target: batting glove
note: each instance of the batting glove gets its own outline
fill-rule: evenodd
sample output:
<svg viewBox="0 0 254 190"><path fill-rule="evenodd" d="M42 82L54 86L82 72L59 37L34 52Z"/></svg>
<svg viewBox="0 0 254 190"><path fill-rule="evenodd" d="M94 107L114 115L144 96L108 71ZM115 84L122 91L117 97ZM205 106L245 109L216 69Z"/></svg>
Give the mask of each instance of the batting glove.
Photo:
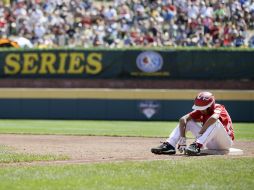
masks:
<svg viewBox="0 0 254 190"><path fill-rule="evenodd" d="M184 137L180 137L180 139L178 143L178 149L180 153L183 153L186 148L186 138Z"/></svg>

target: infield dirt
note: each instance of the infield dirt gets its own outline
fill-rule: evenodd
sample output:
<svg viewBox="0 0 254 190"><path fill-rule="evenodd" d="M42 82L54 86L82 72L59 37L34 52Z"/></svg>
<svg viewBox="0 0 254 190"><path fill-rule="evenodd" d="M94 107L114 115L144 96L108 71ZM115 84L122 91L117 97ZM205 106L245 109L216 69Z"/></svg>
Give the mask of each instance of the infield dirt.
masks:
<svg viewBox="0 0 254 190"><path fill-rule="evenodd" d="M150 152L150 148L160 145L160 141L166 140L162 138L125 137L115 137L93 136L76 136L54 135L23 135L1 134L0 137L0 145L5 145L14 148L16 152L23 153L42 154L67 155L71 160L59 161L35 162L25 164L61 164L84 163L109 162L139 160L154 160L177 159L188 156L178 153L175 155L155 155ZM229 157L254 157L254 141L235 141L233 148L243 149L243 155L231 156ZM230 155L221 155L224 157L228 157Z"/></svg>

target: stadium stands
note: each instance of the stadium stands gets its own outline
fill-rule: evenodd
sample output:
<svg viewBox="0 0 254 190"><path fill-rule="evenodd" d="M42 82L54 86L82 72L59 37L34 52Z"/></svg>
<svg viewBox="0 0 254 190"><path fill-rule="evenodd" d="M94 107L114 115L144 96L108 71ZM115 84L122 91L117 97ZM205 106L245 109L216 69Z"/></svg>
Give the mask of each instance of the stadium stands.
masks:
<svg viewBox="0 0 254 190"><path fill-rule="evenodd" d="M20 36L30 40L35 47L108 47L139 46L158 47L165 46L169 47L184 46L217 47L253 47L253 40L252 36L254 27L254 0L145 0L113 0L108 3L100 3L90 0L6 0L0 2L0 36L5 37Z"/></svg>

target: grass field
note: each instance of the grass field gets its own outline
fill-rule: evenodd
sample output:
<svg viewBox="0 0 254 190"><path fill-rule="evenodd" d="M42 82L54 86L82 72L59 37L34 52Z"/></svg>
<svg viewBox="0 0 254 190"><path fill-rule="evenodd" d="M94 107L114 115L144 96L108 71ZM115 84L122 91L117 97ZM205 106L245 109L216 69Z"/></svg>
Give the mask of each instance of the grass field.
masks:
<svg viewBox="0 0 254 190"><path fill-rule="evenodd" d="M74 164L62 165L12 165L0 165L0 189L23 189L27 190L42 189L52 190L63 189L87 189L110 190L115 189L119 190L124 189L149 189L153 190L158 189L208 189L210 190L219 189L223 190L228 189L253 189L254 185L254 157L226 157L187 157L180 159L171 159L160 161L132 161L109 163ZM175 126L177 122L141 122L119 121L67 121L21 120L0 120L0 133L26 134L54 134L77 135L96 135L119 136L163 137L167 137L169 133ZM16 158L10 162L18 162L38 160L44 160L67 159L66 157L56 157L53 155L31 155L17 154L8 147L0 146L0 163L6 162L7 156ZM254 141L254 130L253 123L235 123L234 126L237 140Z"/></svg>
<svg viewBox="0 0 254 190"><path fill-rule="evenodd" d="M7 134L5 133L13 134L53 134L76 135L86 135L109 136L129 136L152 137L168 137L169 133L177 126L177 122L156 122L128 121L81 121L59 120L0 120L0 134ZM254 140L254 130L253 123L235 123L234 126L235 134L237 139L246 140Z"/></svg>
<svg viewBox="0 0 254 190"><path fill-rule="evenodd" d="M44 161L61 160L65 160L69 159L68 156L62 155L59 156L55 155L43 155L31 154L17 153L10 147L8 147L0 145L0 163L8 163L23 162L40 161Z"/></svg>
<svg viewBox="0 0 254 190"><path fill-rule="evenodd" d="M162 189L180 189L184 190L188 189L219 189L223 190L232 189L230 190L242 189L246 190L254 188L253 175L254 167L252 158L226 160L219 158L216 159L209 159L203 160L189 159L175 161L173 160L145 162L129 162L101 164L70 165L56 166L19 167L5 167L0 170L0 189L10 189L14 190L19 189L44 189L51 190L90 189L108 190L117 189L153 190Z"/></svg>

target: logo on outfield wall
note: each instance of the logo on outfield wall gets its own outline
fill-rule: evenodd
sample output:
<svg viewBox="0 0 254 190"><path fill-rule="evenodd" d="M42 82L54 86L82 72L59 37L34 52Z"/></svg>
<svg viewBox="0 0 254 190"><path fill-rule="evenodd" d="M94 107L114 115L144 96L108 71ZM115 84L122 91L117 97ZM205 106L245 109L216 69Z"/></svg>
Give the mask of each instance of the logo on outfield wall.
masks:
<svg viewBox="0 0 254 190"><path fill-rule="evenodd" d="M139 55L136 60L136 64L138 68L142 71L146 73L151 73L155 72L160 71L163 65L163 59L161 55L159 53L151 51L147 51L140 54Z"/></svg>
<svg viewBox="0 0 254 190"><path fill-rule="evenodd" d="M147 118L149 119L153 117L159 110L160 106L159 102L155 101L143 101L141 102L140 102L138 106L141 113L143 113L146 117Z"/></svg>

